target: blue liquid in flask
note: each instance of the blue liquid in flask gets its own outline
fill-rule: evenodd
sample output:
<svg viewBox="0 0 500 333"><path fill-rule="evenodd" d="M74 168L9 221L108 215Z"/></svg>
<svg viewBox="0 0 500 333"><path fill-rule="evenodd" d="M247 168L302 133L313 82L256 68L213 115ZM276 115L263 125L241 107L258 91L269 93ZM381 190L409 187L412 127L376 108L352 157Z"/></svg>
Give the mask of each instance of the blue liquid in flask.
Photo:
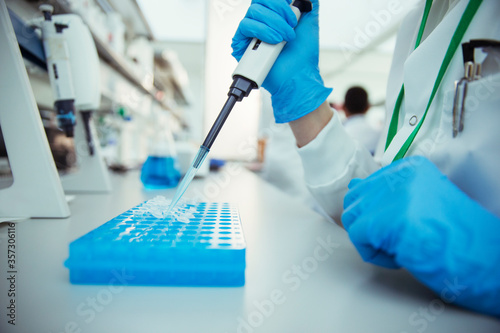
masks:
<svg viewBox="0 0 500 333"><path fill-rule="evenodd" d="M177 186L181 176L176 164L176 159L172 157L158 156L149 156L144 164L143 164L141 172L141 181L146 189L160 189L171 188Z"/></svg>

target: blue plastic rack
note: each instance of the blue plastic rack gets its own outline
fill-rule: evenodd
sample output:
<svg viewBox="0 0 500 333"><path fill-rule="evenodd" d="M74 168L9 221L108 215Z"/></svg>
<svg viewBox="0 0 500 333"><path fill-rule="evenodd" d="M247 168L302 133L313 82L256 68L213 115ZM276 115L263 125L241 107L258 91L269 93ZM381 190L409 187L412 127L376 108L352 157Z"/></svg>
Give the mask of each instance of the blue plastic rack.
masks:
<svg viewBox="0 0 500 333"><path fill-rule="evenodd" d="M200 203L195 205L196 211L186 224L170 217L164 218L157 218L149 214L141 215L136 213L144 203L121 214L71 243L69 247L69 256L64 265L70 269L70 282L76 284L109 284L114 280L117 273L126 272L129 284L136 285L203 286L243 286L245 282L244 272L245 268L245 251L246 247L238 211L233 205L226 203Z"/></svg>

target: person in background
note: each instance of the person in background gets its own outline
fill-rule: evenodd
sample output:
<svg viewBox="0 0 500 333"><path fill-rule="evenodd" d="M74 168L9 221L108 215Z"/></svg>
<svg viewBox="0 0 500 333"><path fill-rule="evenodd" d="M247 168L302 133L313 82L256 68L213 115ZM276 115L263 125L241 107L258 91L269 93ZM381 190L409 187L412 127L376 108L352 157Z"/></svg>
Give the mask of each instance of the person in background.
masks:
<svg viewBox="0 0 500 333"><path fill-rule="evenodd" d="M302 161L307 186L318 202L337 223L342 224L360 255L365 261L387 268L404 268L448 303L452 303L500 318L500 157L498 125L500 121L500 56L492 47L483 49L481 76L471 77L464 103L454 103L455 83L465 76L461 45L472 40L500 40L500 0L423 0L409 13L400 26L387 87L385 128L374 157L358 142L349 137L342 125L338 113L332 110L326 101L332 90L325 86L319 71L319 0L312 0L313 10L302 15L299 23L290 6L292 0L254 0L233 39L233 56L239 61L253 37L272 44L288 41L262 86L271 93L274 118L279 123L289 123Z"/></svg>
<svg viewBox="0 0 500 333"><path fill-rule="evenodd" d="M346 118L343 124L346 131L353 139L357 140L365 146L372 155L375 153L376 147L380 137L381 129L378 128L367 119L366 114L370 107L368 96L368 94L365 89L359 86L355 86L348 89L345 95L343 108Z"/></svg>

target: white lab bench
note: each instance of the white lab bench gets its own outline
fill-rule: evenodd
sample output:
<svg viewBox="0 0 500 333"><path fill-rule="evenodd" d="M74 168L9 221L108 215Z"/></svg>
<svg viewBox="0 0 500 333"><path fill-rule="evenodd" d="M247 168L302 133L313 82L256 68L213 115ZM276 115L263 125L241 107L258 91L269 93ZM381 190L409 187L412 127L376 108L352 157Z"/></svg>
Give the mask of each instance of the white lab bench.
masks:
<svg viewBox="0 0 500 333"><path fill-rule="evenodd" d="M0 332L44 333L77 332L105 333L116 332L239 332L243 333L262 332L408 332L500 332L500 321L445 304L403 270L388 270L363 263L343 230L241 167L233 166L205 179L196 179L188 191L205 191L216 202L233 202L238 204L247 245L246 286L236 288L168 287L130 286L126 274L109 285L71 285L63 263L68 255L68 243L122 212L155 195L173 196L173 190L145 192L136 172L112 176L114 188L111 195L78 195L70 205L72 216L67 219L35 219L16 224L16 326L7 323L8 287L6 259L8 225L0 225L0 260L2 271L0 286Z"/></svg>

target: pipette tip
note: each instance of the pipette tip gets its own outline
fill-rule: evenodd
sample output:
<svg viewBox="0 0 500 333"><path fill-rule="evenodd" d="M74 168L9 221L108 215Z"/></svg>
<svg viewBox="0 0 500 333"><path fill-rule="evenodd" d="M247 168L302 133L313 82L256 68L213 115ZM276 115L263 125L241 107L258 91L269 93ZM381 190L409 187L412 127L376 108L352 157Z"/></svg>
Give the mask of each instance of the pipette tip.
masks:
<svg viewBox="0 0 500 333"><path fill-rule="evenodd" d="M199 168L203 163L205 159L208 154L209 150L208 148L202 145L199 150L197 155L193 161L191 166L185 175L182 179L175 193L171 203L167 211L167 217L171 213L181 198L184 193L187 189Z"/></svg>

